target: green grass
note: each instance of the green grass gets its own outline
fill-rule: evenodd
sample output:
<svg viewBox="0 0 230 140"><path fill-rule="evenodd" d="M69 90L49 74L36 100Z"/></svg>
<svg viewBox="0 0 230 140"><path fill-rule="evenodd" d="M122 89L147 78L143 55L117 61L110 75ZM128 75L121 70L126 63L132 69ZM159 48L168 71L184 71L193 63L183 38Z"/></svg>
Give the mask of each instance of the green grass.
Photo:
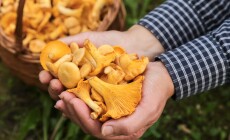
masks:
<svg viewBox="0 0 230 140"><path fill-rule="evenodd" d="M53 106L56 103L49 97L47 92L41 91L34 87L30 87L26 85L16 77L12 76L8 69L0 62L0 136L0 140L93 140L94 138L85 134L80 128L64 118L61 115ZM228 85L214 89L208 92L187 98L183 100L177 101L170 100L167 104L165 109L160 119L143 135L142 140L150 140L154 139L161 140L199 140L203 139L216 140L226 140L230 139L230 87ZM127 11L126 29L127 28L134 24L154 7L163 1L161 0L136 0L136 3L131 0L125 0L125 4ZM138 11L135 9L141 9Z"/></svg>
<svg viewBox="0 0 230 140"><path fill-rule="evenodd" d="M140 18L141 18L149 12L155 7L164 1L165 0L136 0L135 2L132 0L124 0L124 2L126 9L127 13L126 24L126 28L127 28L138 22Z"/></svg>

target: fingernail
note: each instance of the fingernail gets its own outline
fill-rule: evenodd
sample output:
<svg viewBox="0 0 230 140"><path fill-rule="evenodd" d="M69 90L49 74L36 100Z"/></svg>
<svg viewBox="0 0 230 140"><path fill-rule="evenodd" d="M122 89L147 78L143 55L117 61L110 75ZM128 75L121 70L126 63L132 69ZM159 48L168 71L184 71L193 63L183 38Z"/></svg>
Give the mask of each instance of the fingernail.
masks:
<svg viewBox="0 0 230 140"><path fill-rule="evenodd" d="M54 108L58 109L59 111L60 109L60 102L59 104L60 100L58 100L54 106Z"/></svg>
<svg viewBox="0 0 230 140"><path fill-rule="evenodd" d="M59 109L59 108L55 103L54 108Z"/></svg>
<svg viewBox="0 0 230 140"><path fill-rule="evenodd" d="M58 95L60 99L63 99L64 98L62 94Z"/></svg>
<svg viewBox="0 0 230 140"><path fill-rule="evenodd" d="M111 126L106 126L104 127L103 127L102 131L102 135L107 136L114 134L113 133L113 127Z"/></svg>

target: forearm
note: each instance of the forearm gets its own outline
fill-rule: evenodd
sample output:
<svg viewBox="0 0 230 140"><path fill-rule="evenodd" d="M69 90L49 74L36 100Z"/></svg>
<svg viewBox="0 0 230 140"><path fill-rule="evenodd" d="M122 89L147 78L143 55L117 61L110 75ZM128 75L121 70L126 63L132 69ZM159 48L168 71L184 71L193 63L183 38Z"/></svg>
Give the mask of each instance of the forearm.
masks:
<svg viewBox="0 0 230 140"><path fill-rule="evenodd" d="M175 92L174 96L176 99L180 99L217 87L230 82L230 19L227 19L221 26L215 30L201 37L187 43L173 50L167 52L163 54L158 57L165 65L170 74L174 84Z"/></svg>
<svg viewBox="0 0 230 140"><path fill-rule="evenodd" d="M211 0L213 1L207 0L169 0L164 3L152 11L138 22L138 24L144 27L150 31L161 43L165 49L167 51L182 45L202 35L206 34L206 33L222 23L226 18L230 16L230 0Z"/></svg>

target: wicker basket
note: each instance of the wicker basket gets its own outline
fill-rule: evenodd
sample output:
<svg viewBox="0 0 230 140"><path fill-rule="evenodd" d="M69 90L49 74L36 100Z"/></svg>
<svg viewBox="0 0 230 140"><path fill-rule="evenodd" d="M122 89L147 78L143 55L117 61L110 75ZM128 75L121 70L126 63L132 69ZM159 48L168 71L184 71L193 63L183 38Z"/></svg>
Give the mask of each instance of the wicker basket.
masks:
<svg viewBox="0 0 230 140"><path fill-rule="evenodd" d="M15 35L15 39L9 37L5 35L3 31L0 26L0 57L3 63L11 70L12 74L16 75L18 77L27 84L29 85L38 87L45 90L47 89L47 86L40 83L38 77L39 72L43 69L42 68L39 62L39 54L36 55L22 49L23 48L22 43L23 38L22 36L22 32L23 24L22 26L23 9L25 2L25 0L20 0L17 12L16 26ZM122 0L114 0L114 4L110 7L107 13L104 17L103 20L99 26L97 30L99 31L103 31L112 29L119 30L123 30L126 13Z"/></svg>

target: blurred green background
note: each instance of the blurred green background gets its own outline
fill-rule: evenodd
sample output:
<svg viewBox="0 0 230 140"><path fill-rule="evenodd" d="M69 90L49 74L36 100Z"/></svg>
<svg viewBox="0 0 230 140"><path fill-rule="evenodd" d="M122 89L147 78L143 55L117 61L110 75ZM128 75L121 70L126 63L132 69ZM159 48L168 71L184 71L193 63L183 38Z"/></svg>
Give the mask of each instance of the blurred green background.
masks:
<svg viewBox="0 0 230 140"><path fill-rule="evenodd" d="M60 112L54 109L55 102L50 99L47 92L41 91L35 87L31 87L26 85L19 79L13 76L0 60L0 140L94 140L95 138L85 134L80 128L61 116ZM170 100L167 104L165 109L160 119L143 135L142 140L150 140L154 139L161 140L207 140L230 140L230 87L227 85L222 87L214 89L208 92L204 93L178 101ZM142 17L152 9L164 1L162 0L136 0L135 2L132 0L124 0L127 12L126 27L127 28L134 24Z"/></svg>

